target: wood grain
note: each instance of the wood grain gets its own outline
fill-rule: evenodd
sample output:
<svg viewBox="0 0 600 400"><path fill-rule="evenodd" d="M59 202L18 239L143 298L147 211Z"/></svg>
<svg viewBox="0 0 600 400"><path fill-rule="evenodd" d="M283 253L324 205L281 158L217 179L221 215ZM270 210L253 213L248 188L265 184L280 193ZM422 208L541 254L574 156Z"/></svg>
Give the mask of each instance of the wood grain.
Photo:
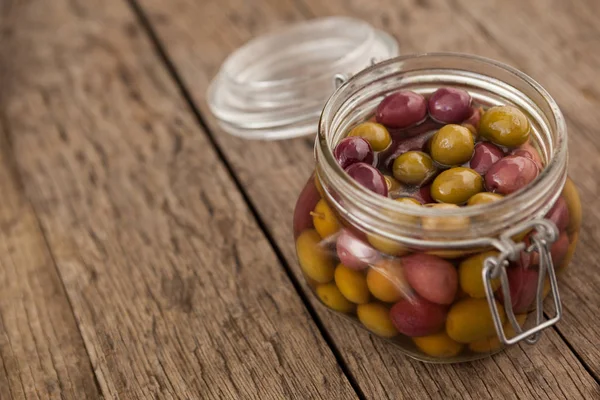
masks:
<svg viewBox="0 0 600 400"><path fill-rule="evenodd" d="M0 399L97 399L101 398L87 354L66 294L35 214L24 193L11 149L11 134L5 122L4 113L0 113L0 191L2 198L0 205ZM0 59L4 60L10 57L14 49L8 39L15 27L13 23L20 10L15 4L3 3L5 7L0 15ZM3 60L0 64L0 83L3 88L8 77L6 66ZM0 108L3 103L3 90L0 96Z"/></svg>
<svg viewBox="0 0 600 400"><path fill-rule="evenodd" d="M485 35L457 4L443 1L335 1L323 2L315 0L245 2L233 0L195 2L188 0L175 0L167 5L157 0L138 0L194 100L210 127L216 140L244 187L272 236L290 264L295 265L293 244L290 238L289 221L295 198L312 168L312 139L300 139L284 142L251 142L235 139L221 132L209 115L204 96L207 85L228 53L258 33L289 22L315 16L342 14L358 16L395 34L399 40L402 52L444 50L472 52L510 61L510 49L501 54L494 46L495 35ZM323 322L328 328L352 374L369 398L429 396L435 398L592 398L600 396L598 384L555 331L550 330L536 347L519 346L488 360L466 365L450 366L426 365L408 360L396 350L346 323L315 305ZM584 309L597 309L597 291L591 291L591 284L586 284L576 288L589 302ZM583 240L579 252L592 256L594 248L592 226L597 220L585 222L590 236ZM578 136L573 147L585 147L590 161L598 145ZM593 334L598 328L593 318L584 323L582 318L576 322L568 319L561 326L581 323ZM589 177L586 185L591 185L593 167L583 161L576 165ZM566 294L565 308L572 312L582 302ZM594 348L585 360L588 368L594 369L598 366ZM575 18L566 11L560 15L564 24L575 24ZM592 265L578 269L590 271L581 274L594 275ZM536 26L533 14L529 26ZM587 341L595 342L595 337L585 337ZM546 66L538 60L540 70ZM497 24L503 22L494 14Z"/></svg>
<svg viewBox="0 0 600 400"><path fill-rule="evenodd" d="M261 398L353 398L357 397L234 184L139 27L128 5L120 0L33 0L23 3L11 37L12 53L3 60L9 75L3 90L2 110L13 146L5 151L13 154L27 194L39 218L70 300L102 393L108 398L139 399ZM0 280L32 278L31 290L41 290L43 295L11 305L31 293L16 287L0 304L4 327L0 331L0 346L5 369L23 359L33 363L21 365L22 375L47 368L51 360L57 362L56 374L64 375L86 363L85 355L73 350L61 357L58 349L50 351L44 347L65 342L78 349L69 331L70 309L66 303L36 310L34 304L60 296L57 279L40 267L49 263L47 253L21 254L22 259L10 262L10 253L1 252L0 261L8 267ZM25 250L41 245L30 210L24 209L13 241L0 235L0 249L7 248L30 230L33 242L23 244ZM33 340L62 320L67 324L42 343L43 366L34 365ZM39 373L20 382L42 386L46 375ZM20 381L10 371L8 389L18 394ZM78 398L85 398L84 381L80 376ZM31 315L27 318L10 316L24 309ZM35 324L27 335L26 321ZM5 344L7 334L13 344Z"/></svg>

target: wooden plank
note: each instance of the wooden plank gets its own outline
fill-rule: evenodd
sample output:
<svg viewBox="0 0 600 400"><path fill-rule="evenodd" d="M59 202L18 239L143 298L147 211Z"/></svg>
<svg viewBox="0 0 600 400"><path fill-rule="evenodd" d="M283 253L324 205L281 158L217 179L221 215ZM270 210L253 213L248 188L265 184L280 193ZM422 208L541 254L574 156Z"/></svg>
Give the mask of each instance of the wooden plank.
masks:
<svg viewBox="0 0 600 400"><path fill-rule="evenodd" d="M196 398L353 398L357 397L230 177L137 24L131 11L123 1L85 0L33 1L23 3L12 40L14 53L4 61L10 65L10 81L2 106L14 145L14 157L24 178L24 185L43 226L73 308L102 391L107 398L145 399Z"/></svg>
<svg viewBox="0 0 600 400"><path fill-rule="evenodd" d="M87 353L66 294L35 214L23 191L11 147L11 133L7 128L2 112L0 115L0 190L2 197L0 204L0 399L97 399L101 397ZM0 86L6 88L6 59L10 57L14 49L7 38L14 29L19 10L15 2L5 2L0 17L0 60Z"/></svg>
<svg viewBox="0 0 600 400"><path fill-rule="evenodd" d="M340 14L359 16L395 34L403 52L435 50L475 51L484 47L487 39L463 24L453 24L442 33L432 27L448 26L448 21L459 20L462 16L446 3L438 1L293 1L263 1L259 4L233 0L195 2L187 0L173 0L168 7L158 0L138 0L156 31L195 102L211 127L216 140L247 191L248 195L290 264L296 265L289 223L296 196L312 168L312 138L281 142L248 142L222 134L209 114L204 95L208 83L227 54L258 33L306 17ZM343 320L314 305L339 348L354 377L366 395L371 398L428 396L435 398L553 398L594 398L600 394L598 385L555 331L549 331L535 347L519 346L487 360L465 365L444 366L420 364L403 357L397 350L353 327Z"/></svg>

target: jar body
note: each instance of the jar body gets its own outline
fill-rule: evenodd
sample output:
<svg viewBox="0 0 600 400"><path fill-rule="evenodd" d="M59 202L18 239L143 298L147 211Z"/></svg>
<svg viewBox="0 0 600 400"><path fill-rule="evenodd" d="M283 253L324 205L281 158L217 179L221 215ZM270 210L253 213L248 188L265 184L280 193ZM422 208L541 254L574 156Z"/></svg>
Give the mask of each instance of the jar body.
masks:
<svg viewBox="0 0 600 400"><path fill-rule="evenodd" d="M294 235L298 260L309 286L325 306L350 318L371 332L396 344L409 356L428 362L457 362L478 359L500 351L503 346L497 332L500 326L508 339L517 335L506 312L514 315L519 326L525 330L533 324L539 324L541 314L534 313L542 298L553 294L546 270L547 259L552 258L555 272L560 273L568 267L576 247L581 221L581 207L577 190L566 174L566 128L556 104L535 82L508 67L474 57L450 55L426 55L413 57L402 57L379 64L357 75L334 93L323 111L316 146L316 169L299 196L294 213ZM356 125L370 119L381 99L398 90L407 89L427 97L441 85L466 89L481 108L509 104L521 109L530 119L532 133L528 145L543 172L528 187L512 194L499 203L453 210L411 209L387 198L375 195L355 183L336 162L332 150ZM539 236L537 228L511 233L510 242L523 245L503 263L507 279L504 288L498 275L484 280L484 266L499 253L498 240L507 229L541 219L549 220L557 227L558 238L547 251L531 251ZM406 142L411 150L425 150L430 137L441 127L426 122L417 126L407 142L392 135L391 147L375 154L373 164L385 174L390 171L382 157L399 156ZM392 178L388 182L388 197L414 198L421 204L433 203L429 185L396 187ZM498 314L494 318L491 310L494 304Z"/></svg>
<svg viewBox="0 0 600 400"><path fill-rule="evenodd" d="M427 362L458 362L478 359L496 353L503 348L495 330L486 298L481 273L483 259L496 251L492 248L478 248L455 250L442 249L426 251L371 234L354 225L337 212L325 194L317 176L313 174L307 182L299 197L294 214L294 234L299 265L310 288L324 306L346 316L375 335L390 341L411 357ZM559 238L552 247L552 258L558 276L569 267L577 244L581 220L581 207L577 189L568 177L558 201L567 205L568 218L566 224L561 222ZM535 319L534 313L538 274L536 260L527 261L523 252L523 261L511 262L508 271L513 310L521 326L531 325ZM501 286L495 283L497 303L502 307ZM406 321L399 321L406 333L400 333L392 321L399 318ZM550 288L547 277L543 297L549 296ZM417 270L431 264L432 272ZM513 332L506 321L505 330L509 336ZM443 284L432 283L443 279Z"/></svg>

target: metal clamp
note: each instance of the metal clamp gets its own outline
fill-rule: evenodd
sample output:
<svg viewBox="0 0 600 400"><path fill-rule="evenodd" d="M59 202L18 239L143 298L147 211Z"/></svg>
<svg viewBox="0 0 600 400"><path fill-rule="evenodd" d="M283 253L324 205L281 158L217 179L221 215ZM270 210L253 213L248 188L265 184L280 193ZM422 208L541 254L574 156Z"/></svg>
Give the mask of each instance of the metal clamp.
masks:
<svg viewBox="0 0 600 400"><path fill-rule="evenodd" d="M520 224L506 231L497 239L492 240L492 244L501 252L498 256L489 257L485 260L482 275L488 303L499 340L505 345L511 345L525 339L528 344L534 344L539 340L541 331L555 324L561 319L562 311L558 289L557 280L550 251L552 244L557 240L559 232L555 224L547 219L537 219ZM516 261L522 251L530 252L537 251L540 257L536 298L536 325L525 332L517 321L513 310L507 273L506 269L510 261ZM504 329L499 310L496 304L492 280L500 277L505 311L509 321L516 334L513 338L508 338ZM543 320L543 290L547 272L549 278L556 314L552 319ZM514 242L511 237L531 229L535 229L536 233L532 235L532 243L528 248L524 242Z"/></svg>

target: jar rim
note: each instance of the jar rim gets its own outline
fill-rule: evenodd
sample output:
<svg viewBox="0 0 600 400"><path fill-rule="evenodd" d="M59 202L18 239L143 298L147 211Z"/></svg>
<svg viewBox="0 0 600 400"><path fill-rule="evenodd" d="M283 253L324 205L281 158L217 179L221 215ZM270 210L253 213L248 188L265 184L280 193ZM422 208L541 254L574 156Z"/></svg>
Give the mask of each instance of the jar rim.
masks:
<svg viewBox="0 0 600 400"><path fill-rule="evenodd" d="M423 53L405 55L386 60L367 68L350 78L334 92L327 102L321 114L317 139L315 146L315 155L319 164L322 159L327 170L324 174L329 174L333 181L332 185L336 191L342 191L347 195L345 200L356 202L361 206L371 208L369 215L374 216L376 211L387 211L415 217L483 217L487 214L500 215L531 198L533 191L540 188L549 188L544 195L536 196L546 202L544 210L548 211L558 196L566 178L567 152L567 131L565 119L556 102L548 92L531 77L509 65L484 57L461 53ZM491 203L453 209L446 209L422 207L414 207L374 193L356 182L339 166L333 154L333 147L329 144L327 135L332 128L332 121L336 111L335 107L340 100L362 83L370 81L377 72L396 65L402 70L403 64L414 60L427 61L431 60L448 61L464 60L495 68L513 76L533 90L542 98L550 110L550 115L544 114L554 126L556 141L553 151L549 154L544 168L532 183L499 201ZM498 235L501 231L492 226L484 227L485 218L481 218L480 225L475 229L477 233L492 236ZM373 230L389 237L389 228L396 223L387 218L388 225L381 221ZM454 239L458 241L465 232L454 232ZM423 235L422 230L414 228L412 233ZM445 236L452 237L453 232L446 232ZM352 94L345 100L346 104L352 98ZM402 89L400 83L395 90ZM470 224L469 231L474 228ZM487 225L492 225L488 220Z"/></svg>

